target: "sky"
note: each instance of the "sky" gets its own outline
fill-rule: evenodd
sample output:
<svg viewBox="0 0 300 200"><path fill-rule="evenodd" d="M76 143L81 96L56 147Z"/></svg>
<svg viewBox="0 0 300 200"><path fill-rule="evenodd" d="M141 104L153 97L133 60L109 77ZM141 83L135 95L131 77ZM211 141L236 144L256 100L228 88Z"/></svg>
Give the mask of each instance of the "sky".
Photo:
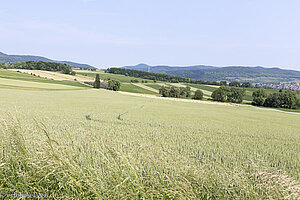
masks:
<svg viewBox="0 0 300 200"><path fill-rule="evenodd" d="M101 68L116 66L133 65L140 63L146 63L152 65L165 65L186 66L199 64L217 66L255 66L276 67L300 70L300 0L294 0L156 0L18 0L0 0L0 52L9 54L38 55L58 60L66 60L89 64Z"/></svg>

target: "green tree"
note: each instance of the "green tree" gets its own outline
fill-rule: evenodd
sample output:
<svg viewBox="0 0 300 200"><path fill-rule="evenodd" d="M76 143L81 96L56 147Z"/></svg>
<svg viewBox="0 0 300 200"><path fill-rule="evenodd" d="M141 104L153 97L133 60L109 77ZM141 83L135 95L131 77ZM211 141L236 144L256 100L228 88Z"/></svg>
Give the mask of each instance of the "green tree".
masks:
<svg viewBox="0 0 300 200"><path fill-rule="evenodd" d="M121 86L121 83L117 80L109 80L108 82L108 86L110 90L117 91L119 91Z"/></svg>
<svg viewBox="0 0 300 200"><path fill-rule="evenodd" d="M300 108L300 97L298 95L296 102L296 107L299 108Z"/></svg>
<svg viewBox="0 0 300 200"><path fill-rule="evenodd" d="M241 86L240 82L234 81L235 82L231 82L230 81L229 86L237 87L240 87Z"/></svg>
<svg viewBox="0 0 300 200"><path fill-rule="evenodd" d="M160 94L164 97L169 97L170 95L170 88L168 87L162 86L159 90L159 94Z"/></svg>
<svg viewBox="0 0 300 200"><path fill-rule="evenodd" d="M248 88L252 87L252 84L249 82L245 82L243 83L242 83L241 87Z"/></svg>
<svg viewBox="0 0 300 200"><path fill-rule="evenodd" d="M227 86L227 81L220 81L220 86Z"/></svg>
<svg viewBox="0 0 300 200"><path fill-rule="evenodd" d="M222 86L213 92L211 96L213 100L218 101L224 102L241 103L243 100L245 94L245 90L243 89L231 87L226 86Z"/></svg>
<svg viewBox="0 0 300 200"><path fill-rule="evenodd" d="M281 106L282 108L295 109L297 108L298 100L295 92L289 91L284 91L284 92L280 94Z"/></svg>
<svg viewBox="0 0 300 200"><path fill-rule="evenodd" d="M252 95L253 98L252 105L259 106L263 106L265 102L267 96L265 90L263 89L259 89L255 91L254 91Z"/></svg>
<svg viewBox="0 0 300 200"><path fill-rule="evenodd" d="M164 97L170 97L179 98L181 93L181 89L177 87L171 86L173 87L167 87L163 86L159 89L159 93Z"/></svg>
<svg viewBox="0 0 300 200"><path fill-rule="evenodd" d="M225 102L227 99L227 95L226 91L225 86L221 86L221 87L214 91L213 92L211 96L214 101L218 101Z"/></svg>
<svg viewBox="0 0 300 200"><path fill-rule="evenodd" d="M203 94L204 95L202 91L201 90L197 90L196 92L195 90L195 93L193 97L193 99L200 100L204 99L203 98Z"/></svg>
<svg viewBox="0 0 300 200"><path fill-rule="evenodd" d="M228 93L227 91L227 101L234 103L242 103L244 95L245 95L245 89L234 88L232 87Z"/></svg>
<svg viewBox="0 0 300 200"><path fill-rule="evenodd" d="M100 75L98 74L96 74L96 77L94 83L94 88L98 88L96 89L100 88Z"/></svg>
<svg viewBox="0 0 300 200"><path fill-rule="evenodd" d="M185 97L190 97L191 95L191 90L190 86L187 85L186 87L181 87L179 88L180 92L180 96Z"/></svg>
<svg viewBox="0 0 300 200"><path fill-rule="evenodd" d="M65 64L64 63L64 67L62 67L62 71L61 69L62 73L66 74L70 74L72 71L71 67ZM51 70L46 70L49 71Z"/></svg>
<svg viewBox="0 0 300 200"><path fill-rule="evenodd" d="M273 107L277 108L280 107L281 104L280 93L278 92L270 94L269 94L264 103L264 106L267 107Z"/></svg>
<svg viewBox="0 0 300 200"><path fill-rule="evenodd" d="M191 88L188 84L186 87L186 97L190 97L191 95Z"/></svg>
<svg viewBox="0 0 300 200"><path fill-rule="evenodd" d="M172 86L170 90L170 97L172 97L179 98L180 96L180 89L177 87Z"/></svg>
<svg viewBox="0 0 300 200"><path fill-rule="evenodd" d="M263 106L268 107L282 108L293 109L300 107L300 102L299 98L295 92L289 90L287 91L276 92L268 95L265 101Z"/></svg>

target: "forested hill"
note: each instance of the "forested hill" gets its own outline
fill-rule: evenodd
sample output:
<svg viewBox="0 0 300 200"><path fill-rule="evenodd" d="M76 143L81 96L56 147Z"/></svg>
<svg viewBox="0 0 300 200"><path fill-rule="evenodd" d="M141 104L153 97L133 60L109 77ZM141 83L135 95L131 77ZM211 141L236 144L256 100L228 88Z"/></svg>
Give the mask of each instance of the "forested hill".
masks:
<svg viewBox="0 0 300 200"><path fill-rule="evenodd" d="M87 68L94 69L96 68L87 64L83 64L67 61L59 61L53 60L43 57L39 56L25 55L8 55L1 52L0 53L0 64L7 63L9 63L13 64L19 62L35 61L52 62L60 63L70 65L71 67L82 68Z"/></svg>
<svg viewBox="0 0 300 200"><path fill-rule="evenodd" d="M175 71L184 69L185 70L194 70L211 69L215 68L217 67L201 65L189 66L184 67L172 66L166 66L162 65L156 66L152 66L145 64L137 64L139 65L131 66L125 66L121 68L131 69L135 70L146 71L150 70L150 72L155 73L164 73L170 71Z"/></svg>
<svg viewBox="0 0 300 200"><path fill-rule="evenodd" d="M251 67L232 66L228 67L217 67L200 65L187 67L179 67L157 66L149 66L144 64L140 65L123 67L123 68L140 70L144 71L148 71L158 73L166 74L170 75L207 81L219 81L223 80L230 81L238 81L242 82L246 81L255 82L263 82L268 83L273 82L282 82L295 81L300 80L300 71L292 70L286 70L278 68Z"/></svg>

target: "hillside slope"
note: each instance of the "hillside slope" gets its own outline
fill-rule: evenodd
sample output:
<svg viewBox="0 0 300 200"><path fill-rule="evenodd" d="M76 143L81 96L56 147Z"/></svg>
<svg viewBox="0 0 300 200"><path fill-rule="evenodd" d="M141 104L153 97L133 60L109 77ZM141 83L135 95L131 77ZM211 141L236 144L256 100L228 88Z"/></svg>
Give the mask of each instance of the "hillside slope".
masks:
<svg viewBox="0 0 300 200"><path fill-rule="evenodd" d="M292 70L286 70L278 68L251 67L234 66L224 67L216 67L199 65L195 66L185 67L180 67L158 66L150 66L143 64L133 66L126 66L121 68L140 70L143 71L147 71L150 69L151 72L165 74L187 78L197 79L207 81L218 81L222 80L231 81L239 81L262 82L283 82L296 81L300 80L300 71Z"/></svg>
<svg viewBox="0 0 300 200"><path fill-rule="evenodd" d="M125 66L121 68L123 68L137 70L144 71L148 71L148 70L152 72L153 73L163 73L172 71L176 71L184 69L185 70L197 70L208 69L212 69L217 68L217 67L201 65L189 66L182 67L176 66L166 66L162 65L156 66L152 66L145 64L137 64L139 65L131 66Z"/></svg>
<svg viewBox="0 0 300 200"><path fill-rule="evenodd" d="M91 68L95 69L96 68L87 64L83 64L67 61L59 61L53 60L43 57L39 56L25 55L8 55L1 52L0 53L0 64L7 63L25 62L30 61L36 61L53 62L62 63L67 64L73 67L84 68Z"/></svg>

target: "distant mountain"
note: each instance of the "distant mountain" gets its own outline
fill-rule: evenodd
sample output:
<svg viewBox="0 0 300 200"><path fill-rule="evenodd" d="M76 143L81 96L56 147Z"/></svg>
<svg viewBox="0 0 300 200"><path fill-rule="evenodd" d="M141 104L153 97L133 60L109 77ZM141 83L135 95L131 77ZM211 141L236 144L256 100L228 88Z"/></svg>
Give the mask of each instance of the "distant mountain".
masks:
<svg viewBox="0 0 300 200"><path fill-rule="evenodd" d="M43 57L39 56L25 55L8 55L1 52L0 53L0 64L7 63L25 62L30 61L36 61L53 62L62 63L67 64L75 68L79 67L86 68L96 68L87 64L83 64L67 61L59 61L53 60Z"/></svg>
<svg viewBox="0 0 300 200"><path fill-rule="evenodd" d="M257 82L272 83L279 82L300 81L300 71L292 70L286 70L278 68L251 67L237 66L219 67L200 65L184 67L158 66L151 66L144 64L140 64L135 66L126 66L121 68L140 70L143 71L149 71L155 73L159 73L182 77L195 79L207 81L219 81L223 80L230 81L244 81Z"/></svg>
<svg viewBox="0 0 300 200"><path fill-rule="evenodd" d="M149 71L155 73L165 73L171 71L186 70L194 70L211 69L215 68L217 67L201 65L189 66L184 67L174 66L166 66L162 65L158 66L152 66L145 64L137 64L139 65L131 66L126 66L122 67L122 68L138 70L143 71Z"/></svg>

